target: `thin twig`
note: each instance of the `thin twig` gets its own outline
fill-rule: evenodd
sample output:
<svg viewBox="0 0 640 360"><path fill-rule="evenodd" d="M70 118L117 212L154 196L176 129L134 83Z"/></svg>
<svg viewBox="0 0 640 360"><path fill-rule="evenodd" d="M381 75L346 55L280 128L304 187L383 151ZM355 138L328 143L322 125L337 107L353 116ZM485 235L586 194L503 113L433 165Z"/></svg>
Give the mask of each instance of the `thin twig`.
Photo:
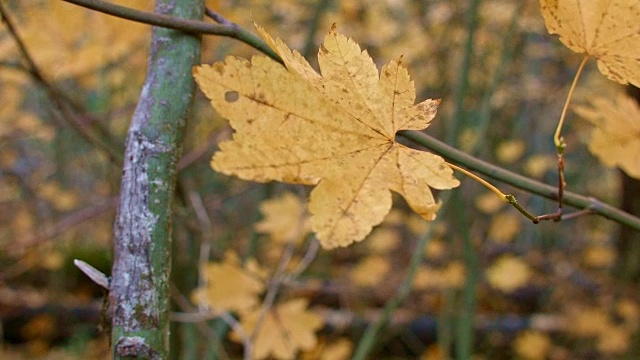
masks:
<svg viewBox="0 0 640 360"><path fill-rule="evenodd" d="M217 344L223 351L223 358L229 358L224 351L217 335L205 322L216 318L220 318L232 328L238 332L243 339L245 338L242 327L233 316L223 311L208 311L204 312L196 309L182 292L177 287L172 281L170 284L170 295L172 299L183 312L171 312L170 317L171 321L185 323L196 323L201 334L205 336L210 341ZM227 317L222 315L226 313Z"/></svg>
<svg viewBox="0 0 640 360"><path fill-rule="evenodd" d="M228 26L238 26L220 14L213 10L207 7L205 7L205 14L217 23Z"/></svg>
<svg viewBox="0 0 640 360"><path fill-rule="evenodd" d="M267 44L254 34L236 25L213 24L201 21L191 20L165 15L146 12L122 6L99 0L62 0L68 2L100 12L114 16L138 22L181 31L193 34L205 34L222 36L236 39L262 52L276 61L283 64L282 60Z"/></svg>
<svg viewBox="0 0 640 360"><path fill-rule="evenodd" d="M106 152L112 161L118 165L123 163L122 156L119 150L115 149L112 145L101 140L98 135L83 122L71 108L74 104L69 97L63 94L46 80L27 48L24 42L18 33L12 21L2 3L0 1L0 14L10 34L16 43L22 57L27 63L26 70L35 81L43 86L50 98L53 104L61 113L59 120L70 124L87 142Z"/></svg>
<svg viewBox="0 0 640 360"><path fill-rule="evenodd" d="M205 264L208 262L211 249L211 245L213 241L213 237L210 231L213 229L213 225L207 212L201 196L195 191L189 191L189 198L192 206L196 214L201 231L203 239L201 244L198 265L198 269L203 269ZM205 286L204 281L202 276L199 276L198 282L198 286Z"/></svg>
<svg viewBox="0 0 640 360"><path fill-rule="evenodd" d="M76 211L31 237L24 240L16 240L12 246L6 250L10 253L22 252L29 248L40 245L45 242L75 226L99 216L105 212L114 208L115 208L118 203L118 197L112 197L101 203L81 209Z"/></svg>
<svg viewBox="0 0 640 360"><path fill-rule="evenodd" d="M523 176L478 159L424 133L416 131L400 131L399 135L412 141L416 144L427 148L438 153L451 162L464 165L468 168L502 182L531 193L553 200L558 201L557 188ZM565 191L563 198L565 204L581 209L593 208L594 213L640 231L640 218L632 215L591 197Z"/></svg>
<svg viewBox="0 0 640 360"><path fill-rule="evenodd" d="M404 278L398 287L394 296L387 301L382 312L375 321L368 325L357 346L352 357L353 360L365 360L376 342L376 338L381 329L387 325L392 316L394 311L400 306L410 293L411 287L417 273L419 267L423 260L424 249L431 238L432 232L432 226L420 238L416 243L410 261L410 263Z"/></svg>
<svg viewBox="0 0 640 360"><path fill-rule="evenodd" d="M283 282L286 268L291 260L295 249L295 243L298 236L292 236L291 240L288 243L281 257L277 267L273 275L269 284L268 289L262 304L259 317L251 336L252 342L255 342L256 339L269 311L275 302L279 289Z"/></svg>
<svg viewBox="0 0 640 360"><path fill-rule="evenodd" d="M315 236L311 240L308 247L303 257L298 264L294 270L289 273L284 281L287 282L293 281L299 277L309 266L315 258L320 247L319 242Z"/></svg>

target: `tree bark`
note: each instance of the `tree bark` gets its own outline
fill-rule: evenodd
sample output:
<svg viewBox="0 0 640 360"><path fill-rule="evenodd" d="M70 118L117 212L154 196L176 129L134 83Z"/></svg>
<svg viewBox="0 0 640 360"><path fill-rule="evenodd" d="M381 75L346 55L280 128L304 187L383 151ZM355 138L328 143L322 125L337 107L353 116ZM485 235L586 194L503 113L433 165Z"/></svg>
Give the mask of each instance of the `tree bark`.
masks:
<svg viewBox="0 0 640 360"><path fill-rule="evenodd" d="M618 252L622 271L618 272L624 280L640 283L640 237L637 231L627 226L622 225L620 228L620 234L618 244ZM622 200L621 209L633 215L640 216L640 180L631 177L620 171L622 190L621 196ZM640 106L640 89L632 85L628 85L626 90L627 94L635 99Z"/></svg>
<svg viewBox="0 0 640 360"><path fill-rule="evenodd" d="M171 267L171 217L176 177L176 166L180 156L183 134L191 107L195 86L190 69L200 61L200 36L157 27L153 30L146 79L127 136L125 158L120 193L120 201L114 227L114 260L109 296L109 312L112 329L112 354L115 359L126 357L158 359L169 358L169 279ZM202 19L204 0L157 0L155 12L190 19Z"/></svg>

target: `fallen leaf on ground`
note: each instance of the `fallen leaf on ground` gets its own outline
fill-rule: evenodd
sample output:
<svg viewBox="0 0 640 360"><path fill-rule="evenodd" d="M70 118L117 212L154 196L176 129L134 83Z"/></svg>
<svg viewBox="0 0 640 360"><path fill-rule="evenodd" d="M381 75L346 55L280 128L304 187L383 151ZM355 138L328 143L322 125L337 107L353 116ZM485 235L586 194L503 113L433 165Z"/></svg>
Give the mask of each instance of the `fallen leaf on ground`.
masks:
<svg viewBox="0 0 640 360"><path fill-rule="evenodd" d="M427 100L415 105L415 87L400 59L391 61L383 67L380 75L369 55L354 42L332 29L320 47L318 58L322 75L318 74L298 52L292 52L282 41L272 39L262 28L257 28L259 33L284 61L286 68L264 56L254 56L251 61L230 56L223 62L194 68L195 79L216 110L229 121L235 132L232 141L222 142L211 163L215 170L244 179L265 182L272 181L316 185L310 196L308 208L311 214L311 226L322 246L327 249L344 246L363 239L374 226L382 222L392 205L391 190L404 196L411 208L427 220L433 220L440 205L434 198L430 188L449 189L459 185L450 168L440 156L408 148L396 142L395 135L400 130L418 130L426 128L435 115L439 100Z"/></svg>
<svg viewBox="0 0 640 360"><path fill-rule="evenodd" d="M521 333L516 337L513 347L516 353L522 358L528 360L540 360L547 359L548 354L551 349L552 343L548 335L545 334L538 331L529 330Z"/></svg>
<svg viewBox="0 0 640 360"><path fill-rule="evenodd" d="M506 293L511 293L528 282L531 276L531 272L529 266L522 258L509 255L505 255L496 260L486 271L487 280L491 286Z"/></svg>
<svg viewBox="0 0 640 360"><path fill-rule="evenodd" d="M374 286L384 280L384 277L391 268L391 265L387 257L376 255L372 255L367 257L354 266L350 273L351 280L358 286Z"/></svg>
<svg viewBox="0 0 640 360"><path fill-rule="evenodd" d="M299 350L309 350L316 346L317 340L315 332L323 326L323 320L319 315L307 310L307 299L293 299L278 305L268 312L255 339L252 359L263 359L271 356L278 359L293 359ZM260 318L260 309L241 315L241 325L246 333L251 334L254 330ZM232 339L241 340L237 333L232 333Z"/></svg>
<svg viewBox="0 0 640 360"><path fill-rule="evenodd" d="M201 276L205 279L206 286L195 290L192 296L193 302L199 304L205 304L216 310L221 310L242 311L255 307L260 300L259 295L265 290L265 284L256 271L259 271L256 264L249 261L244 266L239 259L232 251L225 254L225 260L220 263L212 262L206 265L201 271Z"/></svg>

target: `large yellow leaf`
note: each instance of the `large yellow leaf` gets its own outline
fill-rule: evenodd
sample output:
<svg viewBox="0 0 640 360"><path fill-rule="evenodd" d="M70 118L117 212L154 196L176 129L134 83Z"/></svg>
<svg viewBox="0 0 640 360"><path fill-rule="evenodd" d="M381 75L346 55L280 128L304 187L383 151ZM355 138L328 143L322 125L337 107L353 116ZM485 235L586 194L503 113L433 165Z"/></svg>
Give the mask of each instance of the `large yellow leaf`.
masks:
<svg viewBox="0 0 640 360"><path fill-rule="evenodd" d="M429 188L448 189L458 186L459 182L452 176L452 171L439 156L407 148L394 140L397 130L426 128L435 115L439 100L427 100L415 105L415 88L400 60L395 60L384 66L380 77L371 57L354 42L332 29L326 37L318 56L322 75L318 74L298 52L292 52L281 40L274 40L259 27L260 34L284 60L286 68L264 56L253 57L250 61L230 56L223 62L194 68L194 75L200 87L220 114L228 119L236 132L232 140L220 144L221 151L214 155L212 166L215 170L245 179L264 182L273 181L317 185L310 195L309 206L312 228L324 248L344 246L363 239L375 225L380 223L391 208L391 190L403 195L411 207L425 219L432 220L440 204L435 200Z"/></svg>
<svg viewBox="0 0 640 360"><path fill-rule="evenodd" d="M541 10L549 33L558 34L562 43L577 53L583 53L598 59L597 64L600 71L610 79L623 84L630 83L640 87L640 11L640 2L628 0L541 0Z"/></svg>
<svg viewBox="0 0 640 360"><path fill-rule="evenodd" d="M614 99L597 97L590 100L590 106L582 106L574 108L576 113L592 123L594 126L588 148L605 166L617 166L626 172L629 176L640 179L640 109L634 99L624 94L620 94Z"/></svg>

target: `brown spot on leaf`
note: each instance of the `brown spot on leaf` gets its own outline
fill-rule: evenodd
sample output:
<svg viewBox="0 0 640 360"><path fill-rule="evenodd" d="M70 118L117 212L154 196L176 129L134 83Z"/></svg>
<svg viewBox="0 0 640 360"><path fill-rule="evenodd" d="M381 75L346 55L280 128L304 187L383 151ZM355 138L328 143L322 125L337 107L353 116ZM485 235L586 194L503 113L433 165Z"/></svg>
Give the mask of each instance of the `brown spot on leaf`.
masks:
<svg viewBox="0 0 640 360"><path fill-rule="evenodd" d="M236 91L228 91L224 93L225 101L230 102L234 102L238 100L239 98L239 93Z"/></svg>

